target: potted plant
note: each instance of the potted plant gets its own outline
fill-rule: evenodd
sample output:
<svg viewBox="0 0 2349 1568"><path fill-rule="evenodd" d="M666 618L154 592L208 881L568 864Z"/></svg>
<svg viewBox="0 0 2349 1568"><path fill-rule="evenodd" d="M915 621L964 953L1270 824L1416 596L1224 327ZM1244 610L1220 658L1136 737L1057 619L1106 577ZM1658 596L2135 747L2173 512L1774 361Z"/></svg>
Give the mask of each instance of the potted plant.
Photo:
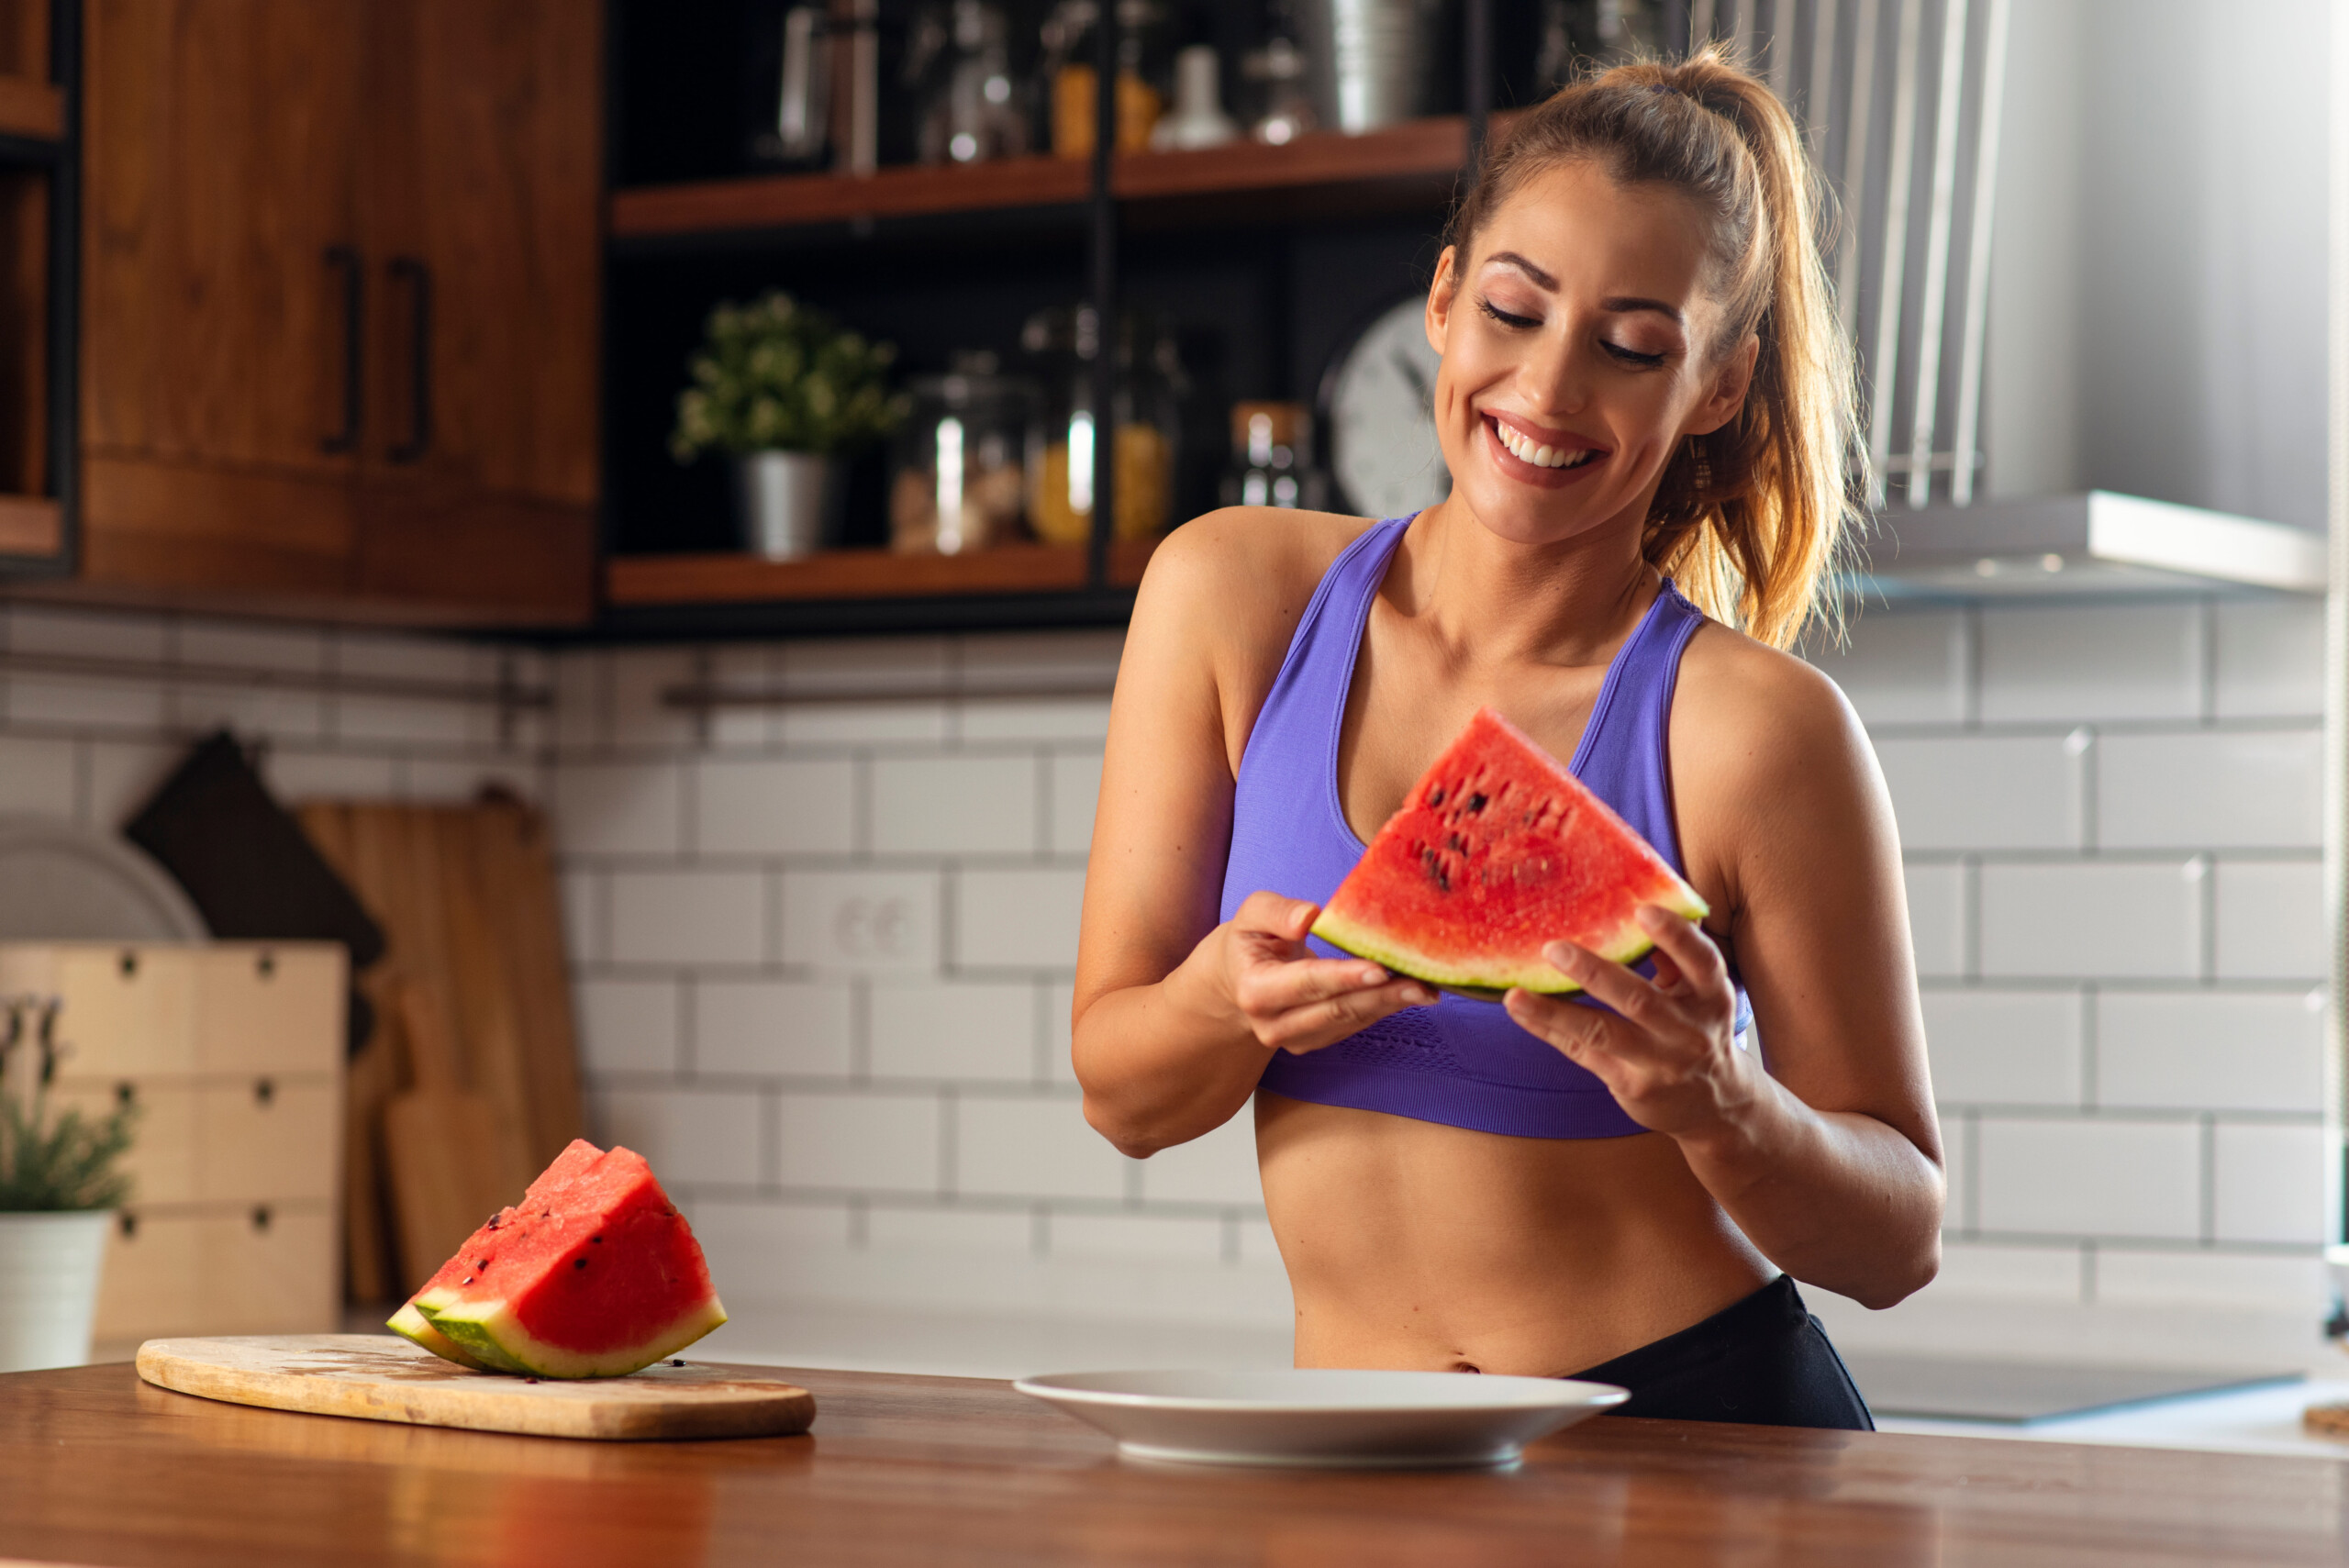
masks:
<svg viewBox="0 0 2349 1568"><path fill-rule="evenodd" d="M125 1104L100 1119L86 1118L77 1108L56 1109L50 1097L61 1051L55 1035L58 1005L52 998L0 998L0 1372L77 1364L88 1358L104 1249L114 1210L129 1195L129 1176L117 1167L130 1141L133 1107Z"/></svg>
<svg viewBox="0 0 2349 1568"><path fill-rule="evenodd" d="M731 456L743 545L762 556L779 559L805 555L838 540L845 492L843 454L889 433L904 410L886 387L885 372L896 356L893 345L871 342L828 314L798 303L783 291L771 291L748 306L724 302L707 318L703 347L690 361L691 384L679 396L671 451L683 463L713 448Z"/></svg>

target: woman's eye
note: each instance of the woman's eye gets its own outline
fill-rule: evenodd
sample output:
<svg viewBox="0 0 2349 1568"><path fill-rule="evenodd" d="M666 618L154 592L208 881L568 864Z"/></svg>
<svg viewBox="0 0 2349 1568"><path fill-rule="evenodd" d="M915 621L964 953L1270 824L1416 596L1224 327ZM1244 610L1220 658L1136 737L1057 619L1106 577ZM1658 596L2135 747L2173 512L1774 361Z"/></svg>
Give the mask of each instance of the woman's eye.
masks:
<svg viewBox="0 0 2349 1568"><path fill-rule="evenodd" d="M1489 300L1480 300L1479 305L1484 314L1497 322L1512 328L1529 328L1539 325L1539 318L1512 314L1499 309Z"/></svg>
<svg viewBox="0 0 2349 1568"><path fill-rule="evenodd" d="M1631 365L1647 368L1663 365L1667 356L1663 352L1643 353L1609 340L1602 345L1608 352L1620 361Z"/></svg>

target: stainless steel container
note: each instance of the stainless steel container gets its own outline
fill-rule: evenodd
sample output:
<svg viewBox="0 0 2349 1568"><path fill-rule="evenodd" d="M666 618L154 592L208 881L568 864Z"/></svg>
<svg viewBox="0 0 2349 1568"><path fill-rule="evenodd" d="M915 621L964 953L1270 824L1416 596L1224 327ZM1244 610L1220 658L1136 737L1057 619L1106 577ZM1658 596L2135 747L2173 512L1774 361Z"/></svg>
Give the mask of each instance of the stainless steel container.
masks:
<svg viewBox="0 0 2349 1568"><path fill-rule="evenodd" d="M1437 0L1300 0L1297 6L1299 41L1306 55L1316 110L1323 126L1353 134L1404 121L1424 111L1431 96L1427 72L1441 52L1436 46L1442 9Z"/></svg>
<svg viewBox="0 0 2349 1568"><path fill-rule="evenodd" d="M812 554L838 541L845 499L845 476L839 460L820 455L784 451L764 451L738 455L732 460L737 507L744 550L768 560L794 559Z"/></svg>

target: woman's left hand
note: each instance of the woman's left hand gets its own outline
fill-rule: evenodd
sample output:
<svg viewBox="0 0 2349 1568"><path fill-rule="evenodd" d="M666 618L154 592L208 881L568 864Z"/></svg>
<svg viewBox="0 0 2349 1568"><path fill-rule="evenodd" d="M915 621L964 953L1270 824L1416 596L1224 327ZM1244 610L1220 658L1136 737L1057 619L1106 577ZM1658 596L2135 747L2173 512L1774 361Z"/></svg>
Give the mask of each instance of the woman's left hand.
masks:
<svg viewBox="0 0 2349 1568"><path fill-rule="evenodd" d="M1669 910L1648 905L1635 917L1656 943L1653 980L1564 940L1548 945L1542 956L1614 1013L1519 988L1508 992L1504 1004L1514 1021L1599 1078L1629 1115L1644 1128L1677 1137L1702 1136L1731 1124L1756 1092L1754 1065L1734 1043L1736 997L1720 951L1698 925Z"/></svg>

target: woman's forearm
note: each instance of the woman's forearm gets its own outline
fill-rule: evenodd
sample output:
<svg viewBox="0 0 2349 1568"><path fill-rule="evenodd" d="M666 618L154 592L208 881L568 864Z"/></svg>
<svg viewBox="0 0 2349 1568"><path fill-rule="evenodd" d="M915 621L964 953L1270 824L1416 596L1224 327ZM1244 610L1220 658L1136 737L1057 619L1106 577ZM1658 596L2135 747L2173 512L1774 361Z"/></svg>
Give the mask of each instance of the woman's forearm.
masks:
<svg viewBox="0 0 2349 1568"><path fill-rule="evenodd" d="M1691 1170L1751 1241L1773 1262L1797 1278L1878 1308L1893 1305L1931 1281L1937 1269L1945 1185L1942 1170L1897 1129L1864 1113L1815 1111L1774 1080L1756 1071L1754 1094L1714 1129L1678 1136Z"/></svg>
<svg viewBox="0 0 2349 1568"><path fill-rule="evenodd" d="M1139 1159L1211 1131L1239 1111L1252 1093L1270 1054L1241 1022L1223 1016L1182 967L1162 982L1108 992L1093 1000L1074 1025L1073 1060L1088 1122L1123 1153Z"/></svg>

